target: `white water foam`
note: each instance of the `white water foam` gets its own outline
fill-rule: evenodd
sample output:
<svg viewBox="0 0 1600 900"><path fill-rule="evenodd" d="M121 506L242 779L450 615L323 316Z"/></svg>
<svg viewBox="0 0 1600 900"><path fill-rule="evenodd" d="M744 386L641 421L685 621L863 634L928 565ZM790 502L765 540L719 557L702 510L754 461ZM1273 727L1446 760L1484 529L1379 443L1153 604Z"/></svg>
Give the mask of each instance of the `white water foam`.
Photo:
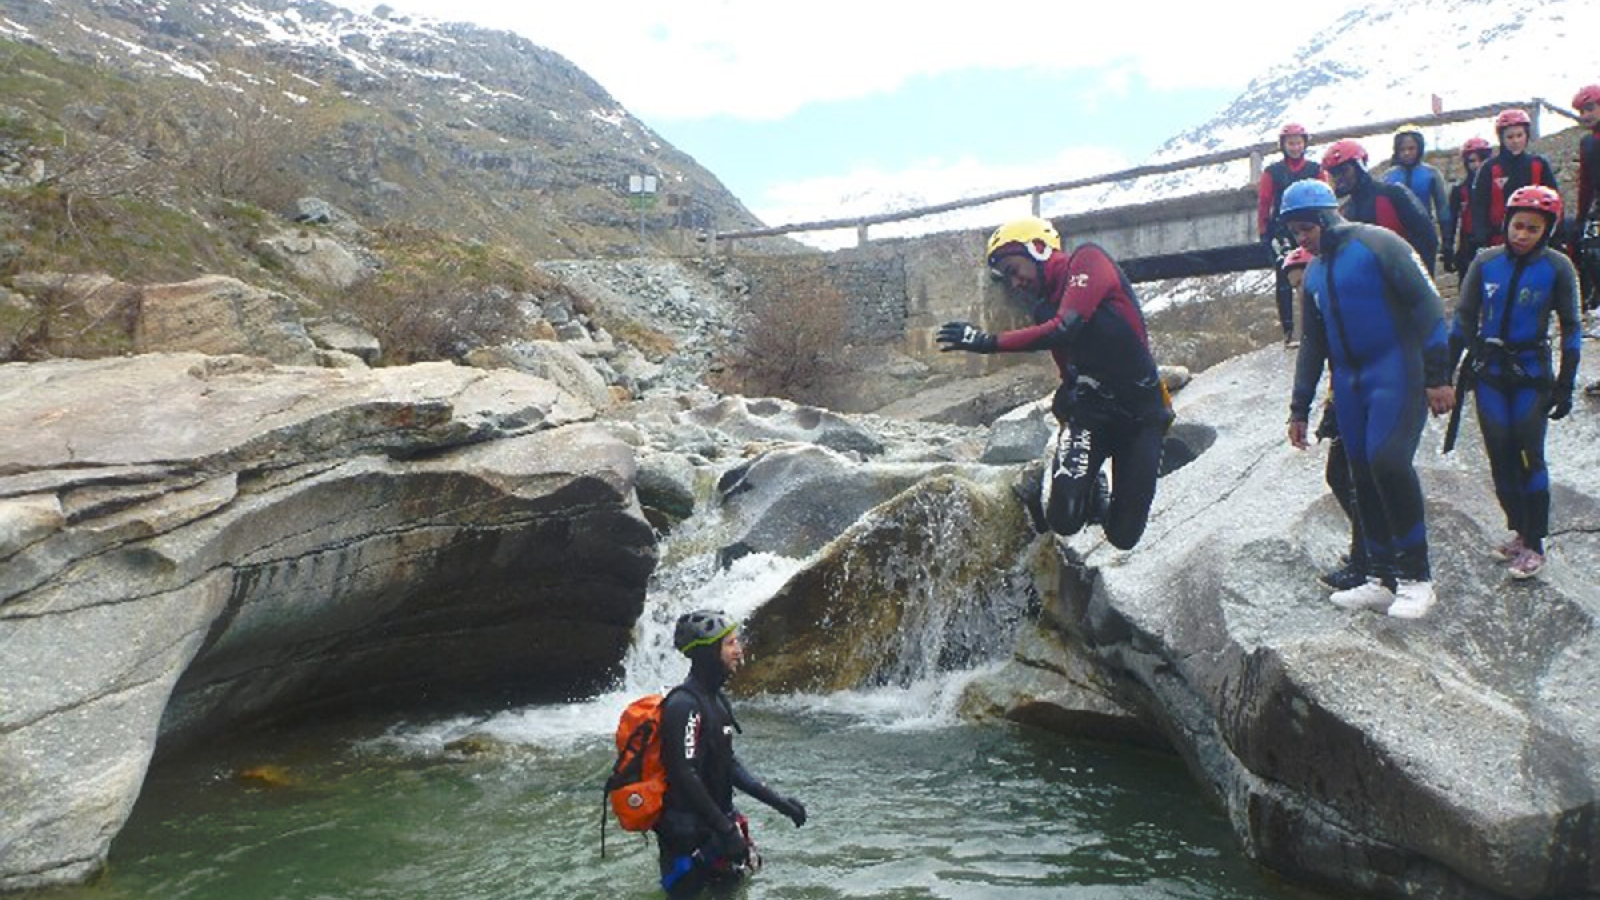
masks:
<svg viewBox="0 0 1600 900"><path fill-rule="evenodd" d="M534 705L485 717L462 717L418 725L398 725L374 742L384 748L407 755L434 756L445 753L452 742L471 736L511 745L558 750L567 750L610 739L623 709L637 696L666 689L680 682L687 673L687 662L672 646L672 631L678 617L696 609L718 609L740 622L769 600L805 562L762 552L740 557L725 569L718 568L714 554L698 555L659 570L652 579L644 611L635 626L633 642L624 659L624 675L618 688L599 696L563 705Z"/></svg>

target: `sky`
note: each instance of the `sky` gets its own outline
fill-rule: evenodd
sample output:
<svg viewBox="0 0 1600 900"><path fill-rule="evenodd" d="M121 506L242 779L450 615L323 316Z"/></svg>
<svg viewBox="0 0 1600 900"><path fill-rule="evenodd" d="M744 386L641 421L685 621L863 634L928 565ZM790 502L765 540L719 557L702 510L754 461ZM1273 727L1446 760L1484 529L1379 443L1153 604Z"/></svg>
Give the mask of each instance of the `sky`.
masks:
<svg viewBox="0 0 1600 900"><path fill-rule="evenodd" d="M386 0L393 12L513 31L572 60L650 128L712 172L769 226L876 212L1113 171L1140 163L1165 140L1211 117L1265 71L1360 0L1329 0L1283 15L1282 5L1255 0L1162 4L1158 15L1145 5L1062 3L1069 14L1029 16L1023 7L874 0L813 0L804 4L775 4L761 0L609 0L602 15L585 4L483 0ZM378 4L364 0L336 0L348 8L369 14Z"/></svg>

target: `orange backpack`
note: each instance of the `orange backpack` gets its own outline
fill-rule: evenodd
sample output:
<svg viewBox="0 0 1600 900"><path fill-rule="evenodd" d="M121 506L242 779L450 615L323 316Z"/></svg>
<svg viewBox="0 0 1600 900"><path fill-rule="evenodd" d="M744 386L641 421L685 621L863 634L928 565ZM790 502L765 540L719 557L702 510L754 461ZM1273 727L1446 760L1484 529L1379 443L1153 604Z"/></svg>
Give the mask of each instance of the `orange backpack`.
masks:
<svg viewBox="0 0 1600 900"><path fill-rule="evenodd" d="M652 829L662 812L667 785L661 750L661 717L665 696L658 693L643 696L631 702L623 711L616 730L615 741L618 753L611 774L605 782L605 798L622 828L627 831L642 832ZM605 813L602 809L602 857L605 852Z"/></svg>

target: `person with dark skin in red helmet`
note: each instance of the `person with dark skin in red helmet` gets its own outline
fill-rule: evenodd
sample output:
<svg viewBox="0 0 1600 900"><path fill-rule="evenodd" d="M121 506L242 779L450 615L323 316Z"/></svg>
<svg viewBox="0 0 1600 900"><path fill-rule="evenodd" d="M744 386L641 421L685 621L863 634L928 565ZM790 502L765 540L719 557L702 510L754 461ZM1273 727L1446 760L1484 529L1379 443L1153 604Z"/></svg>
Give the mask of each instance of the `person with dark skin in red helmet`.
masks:
<svg viewBox="0 0 1600 900"><path fill-rule="evenodd" d="M1532 135L1532 120L1526 111L1511 107L1496 115L1495 127L1500 146L1498 152L1487 161L1474 179L1471 192L1470 209L1472 236L1475 246L1482 248L1500 245L1504 241L1505 201L1518 189L1531 185L1541 185L1558 190L1555 170L1547 159L1528 150Z"/></svg>
<svg viewBox="0 0 1600 900"><path fill-rule="evenodd" d="M1493 153L1493 147L1481 137L1471 137L1461 146L1460 153L1464 168L1463 178L1450 188L1444 217L1441 221L1441 260L1447 272L1464 273L1478 249L1472 242L1469 199L1473 179L1484 163Z"/></svg>
<svg viewBox="0 0 1600 900"><path fill-rule="evenodd" d="M1343 216L1350 221L1379 225L1400 235L1414 249L1429 275L1433 274L1438 251L1438 234L1434 224L1415 195L1402 184L1376 181L1367 170L1368 153L1360 143L1352 139L1344 139L1331 144L1323 154L1323 168L1337 195L1344 199Z"/></svg>
<svg viewBox="0 0 1600 900"><path fill-rule="evenodd" d="M1570 412L1581 347L1576 274L1569 258L1548 244L1551 233L1562 217L1562 200L1555 190L1541 186L1527 186L1508 197L1504 244L1477 255L1465 274L1450 336L1452 361L1470 347L1467 365L1475 377L1474 403L1496 495L1513 536L1492 551L1508 563L1512 578L1532 578L1543 568L1550 502L1549 477L1544 455L1547 421L1562 419ZM1558 320L1561 336L1559 369L1552 371L1549 326L1552 315Z"/></svg>
<svg viewBox="0 0 1600 900"><path fill-rule="evenodd" d="M1293 246L1293 242L1278 225L1277 218L1283 192L1294 182L1309 178L1323 178L1322 167L1305 157L1310 136L1304 126L1290 122L1279 129L1278 144L1283 158L1265 167L1258 185L1258 236L1275 271L1275 297L1286 346L1294 346L1294 292L1279 261Z"/></svg>

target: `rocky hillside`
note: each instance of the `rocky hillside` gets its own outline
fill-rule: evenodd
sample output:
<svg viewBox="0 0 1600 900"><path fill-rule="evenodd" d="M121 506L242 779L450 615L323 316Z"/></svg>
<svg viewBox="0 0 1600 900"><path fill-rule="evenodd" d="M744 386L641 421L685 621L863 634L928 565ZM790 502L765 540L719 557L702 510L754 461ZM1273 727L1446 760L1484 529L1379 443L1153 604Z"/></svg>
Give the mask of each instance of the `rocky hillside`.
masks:
<svg viewBox="0 0 1600 900"><path fill-rule="evenodd" d="M236 132L253 122L258 158L248 161L371 222L399 220L518 248L535 256L584 256L635 249L643 235L645 244L660 250L705 227L738 228L760 224L714 177L627 112L600 85L560 55L510 33L392 16L381 6L369 17L317 0L259 0L250 3L200 4L162 0L5 0L0 3L0 36L17 43L0 51L9 71L7 119L81 143L115 132L143 143L133 154L170 158L172 140L244 138ZM642 212L629 204L629 176L659 177L657 205ZM45 71L20 48L40 48L72 64L70 73Z"/></svg>

